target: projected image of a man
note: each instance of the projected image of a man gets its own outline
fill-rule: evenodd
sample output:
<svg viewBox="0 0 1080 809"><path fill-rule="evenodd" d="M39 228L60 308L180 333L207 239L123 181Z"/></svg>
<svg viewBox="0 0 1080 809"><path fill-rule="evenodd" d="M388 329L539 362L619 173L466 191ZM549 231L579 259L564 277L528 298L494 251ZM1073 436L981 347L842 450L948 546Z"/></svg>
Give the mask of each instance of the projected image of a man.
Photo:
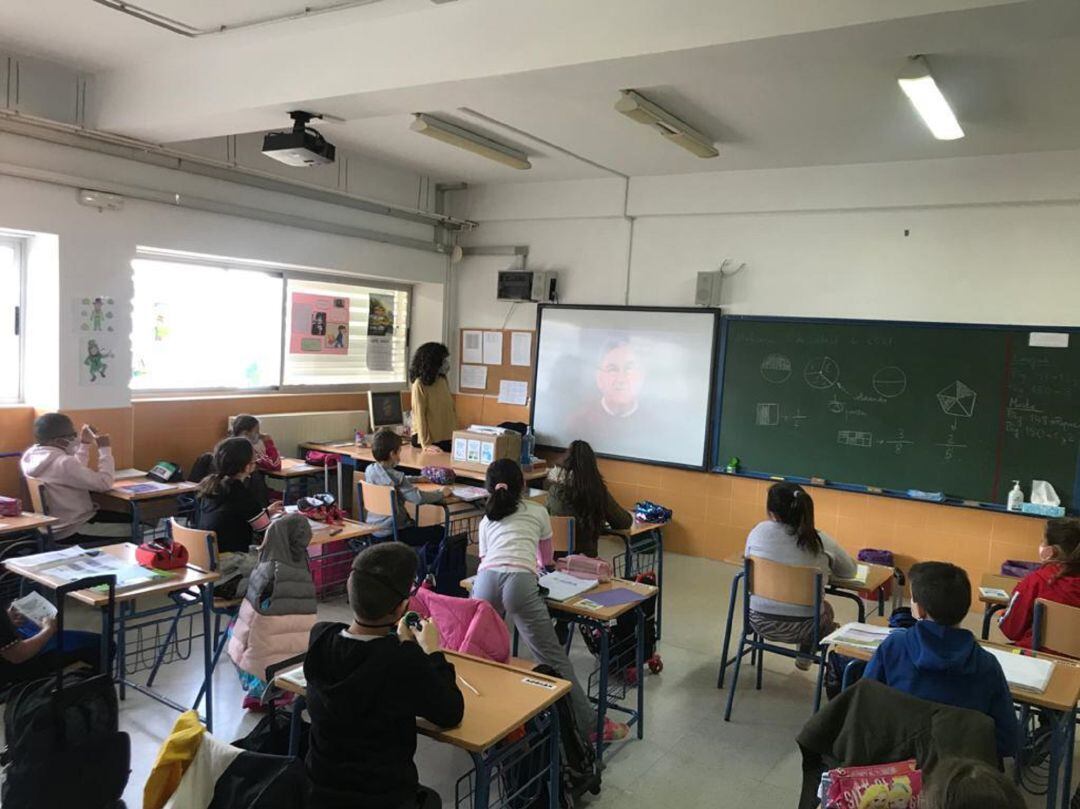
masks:
<svg viewBox="0 0 1080 809"><path fill-rule="evenodd" d="M599 365L596 372L596 384L601 396L600 405L606 414L613 417L624 418L632 415L638 410L640 394L645 381L645 373L637 355L627 339L623 338L608 341L603 349Z"/></svg>

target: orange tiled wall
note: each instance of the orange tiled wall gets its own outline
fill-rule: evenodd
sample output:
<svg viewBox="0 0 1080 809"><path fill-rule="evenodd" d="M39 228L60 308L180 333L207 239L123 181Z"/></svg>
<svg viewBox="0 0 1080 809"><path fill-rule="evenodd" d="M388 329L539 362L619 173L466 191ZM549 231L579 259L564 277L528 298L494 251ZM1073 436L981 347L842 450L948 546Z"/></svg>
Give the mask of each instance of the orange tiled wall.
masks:
<svg viewBox="0 0 1080 809"><path fill-rule="evenodd" d="M916 561L948 560L966 569L975 581L985 572L996 572L1004 559L1034 559L1045 521L1040 519L854 493L812 488L817 525L852 553L867 547L891 549L898 557L898 565L906 568ZM614 496L625 505L647 498L673 509L674 521L665 532L665 548L680 553L720 560L742 550L748 530L765 517L764 506L768 482L735 477L613 461L601 461L601 469Z"/></svg>

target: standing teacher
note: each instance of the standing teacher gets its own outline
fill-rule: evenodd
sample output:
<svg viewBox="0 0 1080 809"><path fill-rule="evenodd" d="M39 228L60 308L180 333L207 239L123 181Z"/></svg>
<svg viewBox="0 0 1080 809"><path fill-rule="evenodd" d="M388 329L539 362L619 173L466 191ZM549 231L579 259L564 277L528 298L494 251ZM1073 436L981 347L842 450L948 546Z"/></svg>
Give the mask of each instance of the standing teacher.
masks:
<svg viewBox="0 0 1080 809"><path fill-rule="evenodd" d="M440 343L430 342L420 346L414 353L409 371L412 404L413 446L422 447L425 452L450 452L452 435L456 427L456 410L447 378L450 367L448 347Z"/></svg>

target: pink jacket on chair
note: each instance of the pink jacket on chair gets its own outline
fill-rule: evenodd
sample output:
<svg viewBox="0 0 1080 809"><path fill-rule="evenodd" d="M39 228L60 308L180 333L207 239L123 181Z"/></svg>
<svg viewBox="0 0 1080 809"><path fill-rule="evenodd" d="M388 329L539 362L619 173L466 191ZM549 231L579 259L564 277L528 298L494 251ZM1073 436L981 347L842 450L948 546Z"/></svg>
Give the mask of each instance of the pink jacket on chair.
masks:
<svg viewBox="0 0 1080 809"><path fill-rule="evenodd" d="M486 601L443 595L422 587L411 599L409 608L425 618L432 618L438 627L444 648L502 663L508 662L510 658L510 635L505 623L492 606Z"/></svg>
<svg viewBox="0 0 1080 809"><path fill-rule="evenodd" d="M261 679L265 679L267 667L307 652L310 633L318 617L313 614L267 615L258 613L250 601L246 600L241 605L228 645L228 654L238 668Z"/></svg>

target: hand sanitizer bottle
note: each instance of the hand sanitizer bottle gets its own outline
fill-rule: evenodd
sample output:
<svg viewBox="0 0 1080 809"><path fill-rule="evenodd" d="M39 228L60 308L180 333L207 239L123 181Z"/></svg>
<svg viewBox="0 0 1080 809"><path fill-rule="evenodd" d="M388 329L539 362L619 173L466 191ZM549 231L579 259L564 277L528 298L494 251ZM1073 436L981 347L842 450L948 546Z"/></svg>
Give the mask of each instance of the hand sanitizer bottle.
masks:
<svg viewBox="0 0 1080 809"><path fill-rule="evenodd" d="M1018 480L1014 480L1014 487L1009 491L1007 499L1007 511L1021 511L1024 500L1024 496Z"/></svg>

